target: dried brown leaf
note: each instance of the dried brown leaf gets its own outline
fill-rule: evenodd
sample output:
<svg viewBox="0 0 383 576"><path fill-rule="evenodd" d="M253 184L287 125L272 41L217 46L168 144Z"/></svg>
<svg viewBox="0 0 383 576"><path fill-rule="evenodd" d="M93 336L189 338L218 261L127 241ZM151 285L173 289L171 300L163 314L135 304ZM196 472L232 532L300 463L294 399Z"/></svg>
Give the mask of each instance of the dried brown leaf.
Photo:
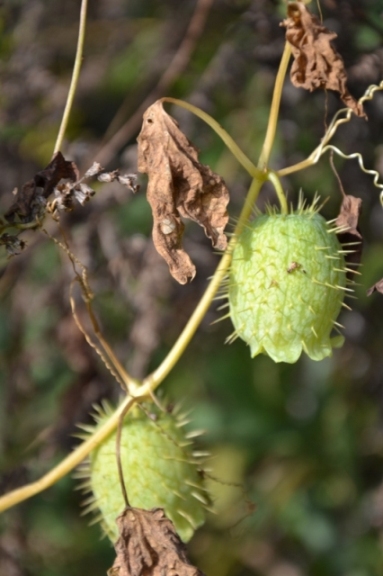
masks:
<svg viewBox="0 0 383 576"><path fill-rule="evenodd" d="M195 275L195 267L182 246L182 237L184 229L182 217L191 219L203 227L206 234L211 240L214 247L220 250L226 249L227 241L224 231L228 218L226 207L229 201L229 193L223 179L206 166L199 163L197 150L180 130L176 121L164 111L161 101L157 101L144 114L143 126L138 139L138 170L143 173L147 173L149 177L147 196L153 212L153 240L157 250L167 263L172 275L179 283L184 284L193 279Z"/></svg>
<svg viewBox="0 0 383 576"><path fill-rule="evenodd" d="M65 160L61 152L57 152L47 167L35 174L34 178L26 183L18 194L16 201L10 208L4 216L9 222L13 222L17 219L24 223L34 221L44 210L45 202L57 185L61 179L68 179L74 182L78 180L79 174L76 164L73 162Z"/></svg>
<svg viewBox="0 0 383 576"><path fill-rule="evenodd" d="M346 254L346 262L350 265L357 265L360 263L362 251L362 241L363 239L358 226L358 222L362 206L362 201L360 198L349 195L345 195L342 202L339 214L335 222L336 226L340 229L337 235L341 243L347 247L346 245L351 243L352 252ZM353 276L349 272L348 277ZM358 245L354 243L358 241Z"/></svg>
<svg viewBox="0 0 383 576"><path fill-rule="evenodd" d="M351 195L345 195L342 202L339 215L338 216L335 223L339 228L343 228L345 232L352 235L356 238L361 240L362 236L359 230L358 226L358 222L362 206L362 202L361 198L355 197Z"/></svg>
<svg viewBox="0 0 383 576"><path fill-rule="evenodd" d="M0 245L4 245L6 249L8 256L9 257L13 256L18 255L23 251L26 245L25 242L16 236L8 234L9 233L5 233L0 236Z"/></svg>
<svg viewBox="0 0 383 576"><path fill-rule="evenodd" d="M304 88L310 91L320 88L338 91L344 103L358 116L365 117L362 104L358 103L351 95L347 87L347 76L342 58L331 43L338 35L324 27L316 16L310 13L302 2L289 2L287 9L288 17L280 24L286 28L286 40L290 43L294 60L290 73L292 82L295 86Z"/></svg>
<svg viewBox="0 0 383 576"><path fill-rule="evenodd" d="M126 186L129 189L134 193L138 191L140 187L137 183L137 174L127 174L121 175L119 170L117 169L110 172L102 172L97 175L97 179L101 182L109 183L111 182L118 181L122 185Z"/></svg>
<svg viewBox="0 0 383 576"><path fill-rule="evenodd" d="M149 511L136 508L127 508L117 519L120 536L115 545L117 557L112 567L108 572L108 576L205 576L199 569L191 565L187 558L185 548L177 534L171 521L167 519L162 509L156 508Z"/></svg>
<svg viewBox="0 0 383 576"><path fill-rule="evenodd" d="M382 278L370 288L368 289L366 294L368 296L372 295L373 291L374 293L375 291L380 293L383 294L383 278Z"/></svg>

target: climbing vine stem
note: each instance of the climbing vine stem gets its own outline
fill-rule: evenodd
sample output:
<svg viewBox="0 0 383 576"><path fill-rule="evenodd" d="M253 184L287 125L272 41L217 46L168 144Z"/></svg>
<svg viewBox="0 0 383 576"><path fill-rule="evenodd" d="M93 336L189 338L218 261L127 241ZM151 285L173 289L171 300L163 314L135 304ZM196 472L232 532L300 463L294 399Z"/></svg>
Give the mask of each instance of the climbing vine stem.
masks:
<svg viewBox="0 0 383 576"><path fill-rule="evenodd" d="M83 52L85 37L87 12L88 0L82 0L80 14L79 32L76 53L71 82L63 115L54 149L54 153L58 152L61 148L69 120L70 115L72 108L75 94L77 89L83 56Z"/></svg>
<svg viewBox="0 0 383 576"><path fill-rule="evenodd" d="M120 414L134 403L135 399L127 396L117 409L105 423L105 424L101 427L90 437L40 479L15 490L5 495L0 498L0 512L10 508L15 505L37 494L50 487L76 467L87 457L89 453L108 437L118 425Z"/></svg>
<svg viewBox="0 0 383 576"><path fill-rule="evenodd" d="M176 364L190 342L207 311L230 266L233 250L237 240L251 215L263 183L268 179L274 184L283 210L286 202L277 174L266 170L275 137L276 128L283 85L290 55L290 48L286 44L276 81L265 140L259 162L257 166L246 156L234 141L220 125L206 113L190 104L171 98L164 98L163 101L179 105L201 118L219 135L232 153L252 177L251 184L231 239L205 292L190 319L169 353L158 367L140 383L137 381L137 388L126 396L124 400L103 426L77 448L59 464L40 479L0 497L0 512L7 509L48 488L68 473L87 457L91 451L106 439L117 427L122 414L127 412L134 402L150 397ZM56 143L55 152L61 147L78 79L80 68L85 30L86 0L83 0L82 5L78 47L70 91L64 117Z"/></svg>
<svg viewBox="0 0 383 576"><path fill-rule="evenodd" d="M266 169L268 165L275 137L283 88L285 78L291 54L291 49L289 43L286 42L277 75L273 94L269 118L266 134L262 150L258 164L258 168L262 170Z"/></svg>
<svg viewBox="0 0 383 576"><path fill-rule="evenodd" d="M174 366L186 348L203 318L207 311L222 281L226 274L231 262L232 252L236 239L243 229L250 216L262 185L267 176L263 174L260 177L253 179L243 208L229 245L220 262L203 296L180 336L167 356L157 369L145 379L142 385L137 391L137 395L144 396L153 392L168 374Z"/></svg>

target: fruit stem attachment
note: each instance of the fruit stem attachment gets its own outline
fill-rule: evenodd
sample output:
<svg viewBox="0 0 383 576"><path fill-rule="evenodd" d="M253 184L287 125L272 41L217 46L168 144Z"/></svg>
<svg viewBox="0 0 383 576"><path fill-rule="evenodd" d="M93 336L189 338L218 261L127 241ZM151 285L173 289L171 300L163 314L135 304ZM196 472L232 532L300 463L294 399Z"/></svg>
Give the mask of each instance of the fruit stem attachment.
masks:
<svg viewBox="0 0 383 576"><path fill-rule="evenodd" d="M83 51L85 36L88 0L82 0L81 5L80 15L79 32L76 53L71 82L65 107L54 149L54 154L58 152L61 148L64 137L67 127L78 83L81 67L83 56Z"/></svg>
<svg viewBox="0 0 383 576"><path fill-rule="evenodd" d="M265 170L267 167L275 137L281 99L283 86L291 54L290 44L286 41L275 83L267 130L261 154L259 159L258 166L261 170Z"/></svg>
<svg viewBox="0 0 383 576"><path fill-rule="evenodd" d="M286 197L284 192L282 188L281 182L278 176L275 172L270 171L267 178L273 185L279 200L280 205L282 214L288 214L288 207Z"/></svg>
<svg viewBox="0 0 383 576"><path fill-rule="evenodd" d="M128 404L125 410L121 413L118 424L116 438L116 457L118 473L119 480L122 493L125 505L126 508L130 506L125 482L123 469L121 457L121 440L122 432L124 421L125 416L131 407L129 404Z"/></svg>

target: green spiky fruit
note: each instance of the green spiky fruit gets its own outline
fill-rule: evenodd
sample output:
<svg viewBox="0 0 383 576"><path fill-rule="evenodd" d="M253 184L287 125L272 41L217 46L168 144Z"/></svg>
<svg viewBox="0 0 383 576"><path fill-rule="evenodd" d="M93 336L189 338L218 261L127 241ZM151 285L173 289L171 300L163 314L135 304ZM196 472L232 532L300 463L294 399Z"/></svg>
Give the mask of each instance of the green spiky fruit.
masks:
<svg viewBox="0 0 383 576"><path fill-rule="evenodd" d="M315 204L309 208L301 207L296 213L284 214L272 212L257 217L241 234L234 249L229 281L229 295L230 315L235 328L234 336L239 336L250 345L252 358L260 353L266 353L276 362L296 363L303 350L314 360L320 360L332 354L332 347L343 343L342 336L331 340L331 333L342 304L346 287L346 273L342 249L335 232L318 213Z"/></svg>
<svg viewBox="0 0 383 576"><path fill-rule="evenodd" d="M121 433L121 461L127 494L130 506L149 510L156 507L164 508L166 515L172 520L181 539L186 542L190 539L196 529L204 522L206 506L208 501L200 470L199 453L193 452L189 438L196 434L190 433L186 437L182 429L183 422L172 415L150 407L150 417L136 406L126 417ZM111 435L96 449L90 454L89 470L81 473L82 477L90 475L90 482L85 481L83 485L91 489L94 496L87 499L88 508L85 512L98 508L101 513L100 519L105 531L114 543L118 537L116 518L125 508L116 461L116 432ZM107 416L101 410L97 419L101 425Z"/></svg>

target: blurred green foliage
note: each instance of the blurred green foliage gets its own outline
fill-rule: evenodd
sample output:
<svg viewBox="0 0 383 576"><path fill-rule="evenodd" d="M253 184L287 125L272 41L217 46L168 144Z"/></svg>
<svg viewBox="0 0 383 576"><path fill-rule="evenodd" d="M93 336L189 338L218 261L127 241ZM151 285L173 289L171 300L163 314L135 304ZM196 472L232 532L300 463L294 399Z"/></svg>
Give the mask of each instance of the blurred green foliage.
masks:
<svg viewBox="0 0 383 576"><path fill-rule="evenodd" d="M364 207L360 225L365 239L362 272L350 312L341 313L347 343L330 358L317 364L303 357L296 365L277 365L265 357L250 358L247 347L240 340L227 347L223 343L232 330L229 320L214 323L222 314L213 305L192 343L160 390L160 396L192 408L192 427L207 429L201 445L212 453L207 479L217 511L188 546L193 561L209 576L381 576L383 570L383 299L378 295L366 298L366 289L383 276L383 212L370 177L360 171L356 162L334 159L345 191L363 198ZM93 403L120 395L118 385L78 330L71 315L68 290L74 274L65 254L44 234L28 232L26 250L2 267L0 282L0 483L3 493L43 475L75 446L76 423L88 421ZM89 205L61 218L62 232L51 222L47 230L59 239L64 232L76 257L86 265L95 297L94 305L104 334L123 363L137 377L143 377L163 359L193 311L219 259L195 225L187 225L185 244L197 266L198 275L190 286L177 287L150 243L151 215L144 196L145 178L141 178L141 192L134 197L114 184L101 187ZM1 211L12 203L11 191L31 178L49 160L65 100L75 48L78 19L78 1L5 1L0 12L1 135L0 139ZM105 143L103 136L110 126L121 127L153 89L179 47L195 7L195 1L99 0L91 3L83 71L64 153L85 170ZM275 0L215 0L204 29L184 69L169 86L165 94L190 101L215 117L255 161L261 149L275 76L283 46L282 6ZM113 551L97 527L90 527L81 515L81 496L68 476L52 488L3 514L0 519L0 574L6 576L76 576L104 574L113 561ZM359 98L369 84L381 82L383 68L381 2L321 0L324 23L338 32L337 47L345 59L351 92ZM298 91L286 80L272 165L278 168L300 161L317 146L328 122L340 105L336 95ZM231 191L230 215L236 219L250 180L211 130L181 109L170 110L201 152L201 159L224 177ZM339 130L335 143L344 153L362 152L367 166L383 171L383 94L365 105L370 122L355 118ZM309 199L317 192L329 199L323 211L328 218L336 217L342 195L327 156L315 166L282 182L293 202L301 188ZM137 125L108 160L107 167L135 173ZM83 324L91 330L78 291L74 295ZM272 192L265 186L258 205L276 201Z"/></svg>

